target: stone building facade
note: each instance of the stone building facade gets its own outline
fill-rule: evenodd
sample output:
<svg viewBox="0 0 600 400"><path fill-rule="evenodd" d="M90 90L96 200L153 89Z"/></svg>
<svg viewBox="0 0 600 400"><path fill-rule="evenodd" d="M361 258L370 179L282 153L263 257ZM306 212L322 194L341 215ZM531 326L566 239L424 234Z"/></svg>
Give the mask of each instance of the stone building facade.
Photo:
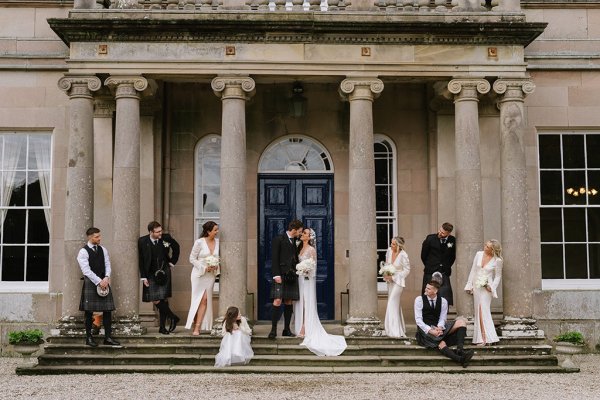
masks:
<svg viewBox="0 0 600 400"><path fill-rule="evenodd" d="M323 319L347 321L347 334L370 334L385 314L386 290L376 276L377 263L392 235L404 236L412 267L401 301L406 321L412 323L412 301L421 289L422 265L419 259L421 241L444 221L455 223L458 245L453 277L456 313L472 315L472 301L462 292L474 255L485 239L496 238L503 243L505 262L501 295L492 305L506 335L551 335L569 329L581 329L590 343L598 343L600 298L600 164L600 106L596 94L600 85L600 1L428 1L189 1L20 1L0 0L0 134L2 141L0 320L2 344L8 331L18 326L40 326L49 329L76 316L81 284L75 257L91 224L99 227L112 258L117 317L122 327L136 330L153 312L140 301L136 242L150 220L158 219L182 246L182 256L174 271L172 307L182 316L188 311L190 291L188 255L204 221L211 219L220 223L223 270L215 297L219 314L234 303L260 321L268 310L269 238L296 215L317 230L319 242L319 311Z"/></svg>

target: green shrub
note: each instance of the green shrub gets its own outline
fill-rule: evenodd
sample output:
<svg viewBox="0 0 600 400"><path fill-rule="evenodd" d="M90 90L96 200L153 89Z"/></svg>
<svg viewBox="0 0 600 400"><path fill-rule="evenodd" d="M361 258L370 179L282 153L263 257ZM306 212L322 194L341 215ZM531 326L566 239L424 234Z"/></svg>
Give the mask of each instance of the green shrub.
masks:
<svg viewBox="0 0 600 400"><path fill-rule="evenodd" d="M584 344L584 339L583 335L579 332L575 331L570 331L561 334L555 337L554 340L556 342L566 342L574 344Z"/></svg>
<svg viewBox="0 0 600 400"><path fill-rule="evenodd" d="M9 332L9 342L11 345L20 344L39 344L44 342L43 337L44 333L39 329L29 329L31 330L26 330Z"/></svg>

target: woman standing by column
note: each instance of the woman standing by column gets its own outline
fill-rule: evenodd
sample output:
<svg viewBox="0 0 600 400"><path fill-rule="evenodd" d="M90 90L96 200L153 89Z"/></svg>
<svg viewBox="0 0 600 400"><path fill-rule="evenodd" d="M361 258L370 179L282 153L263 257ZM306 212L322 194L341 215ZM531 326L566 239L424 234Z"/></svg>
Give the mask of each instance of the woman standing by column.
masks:
<svg viewBox="0 0 600 400"><path fill-rule="evenodd" d="M387 283L388 287L388 299L384 324L386 335L390 337L405 337L405 326L400 303L402 291L405 286L405 279L410 272L410 263L409 258L404 248L405 240L401 237L394 237L386 253L386 264L392 264L397 270L391 275L384 275L383 278Z"/></svg>

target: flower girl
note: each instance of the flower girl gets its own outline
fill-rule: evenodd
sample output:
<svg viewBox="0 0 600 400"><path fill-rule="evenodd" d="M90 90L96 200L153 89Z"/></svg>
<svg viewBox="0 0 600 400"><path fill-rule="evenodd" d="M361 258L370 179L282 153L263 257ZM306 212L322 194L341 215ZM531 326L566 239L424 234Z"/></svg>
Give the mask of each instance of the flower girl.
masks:
<svg viewBox="0 0 600 400"><path fill-rule="evenodd" d="M250 361L254 354L250 344L252 331L247 322L246 318L240 315L239 308L232 306L227 309L222 328L222 332L223 338L221 342L219 353L215 356L215 367L225 367L234 364L246 364Z"/></svg>

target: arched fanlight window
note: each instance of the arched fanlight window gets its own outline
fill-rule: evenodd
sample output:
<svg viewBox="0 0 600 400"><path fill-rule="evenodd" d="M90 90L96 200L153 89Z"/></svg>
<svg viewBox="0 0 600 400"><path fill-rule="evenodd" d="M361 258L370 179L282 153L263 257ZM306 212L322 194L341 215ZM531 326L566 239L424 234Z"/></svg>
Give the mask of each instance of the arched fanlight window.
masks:
<svg viewBox="0 0 600 400"><path fill-rule="evenodd" d="M324 173L333 173L333 166L330 156L323 146L314 140L303 136L294 136L280 139L269 146L264 152L259 162L259 173L313 173L317 172Z"/></svg>
<svg viewBox="0 0 600 400"><path fill-rule="evenodd" d="M202 231L202 226L206 221L211 220L218 223L220 214L220 186L221 182L220 173L221 147L221 137L217 135L208 135L203 138L197 143L195 151L195 188L194 192L195 200L194 212L195 216L195 237L198 237Z"/></svg>

